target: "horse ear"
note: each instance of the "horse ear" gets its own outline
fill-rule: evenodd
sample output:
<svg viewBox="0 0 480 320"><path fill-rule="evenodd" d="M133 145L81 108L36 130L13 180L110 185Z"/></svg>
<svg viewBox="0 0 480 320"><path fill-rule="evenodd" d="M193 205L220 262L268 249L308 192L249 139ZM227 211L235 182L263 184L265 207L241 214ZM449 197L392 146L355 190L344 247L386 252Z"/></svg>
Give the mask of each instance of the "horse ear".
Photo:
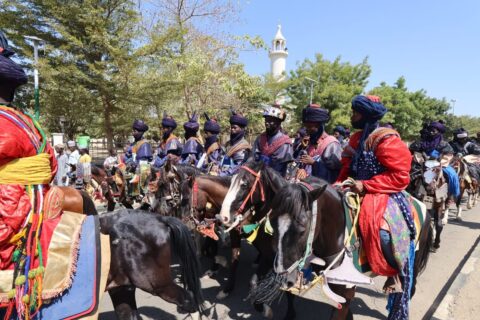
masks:
<svg viewBox="0 0 480 320"><path fill-rule="evenodd" d="M324 185L311 191L309 193L312 200L317 200L326 189L328 185L329 184L324 184Z"/></svg>

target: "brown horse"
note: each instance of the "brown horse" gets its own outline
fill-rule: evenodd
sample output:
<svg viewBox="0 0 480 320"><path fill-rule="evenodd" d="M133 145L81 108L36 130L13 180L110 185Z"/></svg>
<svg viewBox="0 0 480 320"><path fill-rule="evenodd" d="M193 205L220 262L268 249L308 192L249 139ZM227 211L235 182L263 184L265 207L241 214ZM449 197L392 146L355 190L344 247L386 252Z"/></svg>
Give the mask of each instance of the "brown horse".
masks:
<svg viewBox="0 0 480 320"><path fill-rule="evenodd" d="M344 245L346 220L343 207L342 196L338 191L321 179L311 179L308 188L295 184L288 184L278 192L272 202L272 209L270 218L274 231L274 238L273 245L277 252L275 262L276 279L282 279L270 287L262 286L268 291L276 292L283 285L285 289L295 285L300 274L299 263L306 255L307 240L311 238L311 249L314 256L322 258L329 265L336 266L345 258ZM415 286L415 279L425 267L428 260L431 237L431 228L429 219L425 219L419 238L419 250L415 256L414 268L413 289ZM351 301L354 297L355 287L351 288L341 285L332 285L332 290L346 300L341 306L330 318L335 319L353 319L349 306ZM312 225L315 214L316 224Z"/></svg>

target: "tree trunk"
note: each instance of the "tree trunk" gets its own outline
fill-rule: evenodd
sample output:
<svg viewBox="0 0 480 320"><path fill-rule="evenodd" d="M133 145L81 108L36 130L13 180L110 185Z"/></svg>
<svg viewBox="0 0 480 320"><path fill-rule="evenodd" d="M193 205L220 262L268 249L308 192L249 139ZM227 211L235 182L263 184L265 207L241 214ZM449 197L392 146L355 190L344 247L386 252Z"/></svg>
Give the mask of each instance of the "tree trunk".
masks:
<svg viewBox="0 0 480 320"><path fill-rule="evenodd" d="M112 125L111 118L112 107L111 102L107 97L103 96L102 99L103 103L104 121L104 128L106 136L107 142L107 147L110 151L114 146L113 141L114 136L113 133L113 129Z"/></svg>

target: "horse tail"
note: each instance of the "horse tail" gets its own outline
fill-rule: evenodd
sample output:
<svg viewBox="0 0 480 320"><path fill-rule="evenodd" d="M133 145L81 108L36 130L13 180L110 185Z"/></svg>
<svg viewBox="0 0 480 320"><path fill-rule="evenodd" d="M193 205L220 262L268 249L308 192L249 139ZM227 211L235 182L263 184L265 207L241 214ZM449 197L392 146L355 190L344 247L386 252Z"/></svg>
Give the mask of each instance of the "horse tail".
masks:
<svg viewBox="0 0 480 320"><path fill-rule="evenodd" d="M414 271L412 287L411 296L412 298L415 292L415 287L417 278L425 269L429 259L430 254L430 250L432 246L433 242L433 230L432 226L430 222L431 218L428 212L427 213L420 233L419 240L419 250L416 252L414 264Z"/></svg>
<svg viewBox="0 0 480 320"><path fill-rule="evenodd" d="M192 293L195 305L199 312L203 313L204 307L204 301L200 281L200 263L196 254L196 248L189 229L178 219L174 217L162 217L162 221L169 227L170 231L171 245L176 255L180 258L183 282L186 290Z"/></svg>
<svg viewBox="0 0 480 320"><path fill-rule="evenodd" d="M83 201L83 213L87 215L98 215L98 213L97 211L94 203L90 196L84 191L79 191L82 197Z"/></svg>

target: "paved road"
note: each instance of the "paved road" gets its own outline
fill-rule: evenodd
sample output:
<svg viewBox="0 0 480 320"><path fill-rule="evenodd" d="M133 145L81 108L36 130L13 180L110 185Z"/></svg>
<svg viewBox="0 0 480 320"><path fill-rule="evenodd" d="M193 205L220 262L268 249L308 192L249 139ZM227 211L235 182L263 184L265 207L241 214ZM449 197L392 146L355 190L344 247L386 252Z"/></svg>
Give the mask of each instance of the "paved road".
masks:
<svg viewBox="0 0 480 320"><path fill-rule="evenodd" d="M462 261L471 250L480 234L480 204L476 208L463 212L464 222L458 222L454 220L454 212L451 212L449 223L443 231L441 248L436 253L431 254L429 263L424 273L420 276L417 286L417 292L411 303L411 319L430 319L440 302L463 265ZM248 293L248 280L253 271L252 266L256 252L245 244L239 268L241 272L235 292L229 297L222 301L216 301L215 296L220 286L225 280L225 272L221 272L215 280L204 278L202 282L207 300L211 303L210 313L212 319L262 319L256 311L246 302L241 301ZM387 316L386 305L386 297L381 291L385 279L380 277L375 280L375 285L369 288L359 288L352 307L356 319L383 319ZM185 319L190 317L183 315L178 315L175 306L141 291L137 291L137 299L140 313L144 319ZM297 319L308 320L328 319L332 308L321 302L304 298L298 298L296 302ZM111 320L115 319L110 299L106 294L101 303L101 320ZM275 319L282 319L285 312L285 298L278 303L274 303ZM469 315L475 315L473 305L467 303L463 306L457 304L455 308L460 308L464 311L462 319L468 319ZM472 279L479 279L480 269L473 272ZM314 299L319 297L313 291L310 295ZM458 299L459 303L469 299ZM478 305L478 298L474 301Z"/></svg>

